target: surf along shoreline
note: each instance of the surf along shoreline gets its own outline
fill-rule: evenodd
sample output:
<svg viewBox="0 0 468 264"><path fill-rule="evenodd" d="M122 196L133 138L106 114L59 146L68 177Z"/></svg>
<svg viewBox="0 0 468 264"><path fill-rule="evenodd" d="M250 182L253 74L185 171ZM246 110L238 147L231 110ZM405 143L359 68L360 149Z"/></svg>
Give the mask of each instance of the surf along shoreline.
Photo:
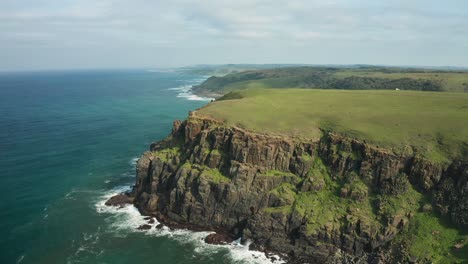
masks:
<svg viewBox="0 0 468 264"><path fill-rule="evenodd" d="M106 198L105 201L101 201L101 206L112 207L118 210L123 209L128 206L135 208L143 218L145 222L134 228L135 230L143 232L154 230L162 230L166 228L170 231L185 230L195 232L212 232L207 234L203 240L206 244L224 246L246 246L251 254L261 253L265 256L267 261L271 263L290 263L289 257L285 254L281 252L276 252L254 244L249 241L233 236L231 231L221 227L213 226L204 226L188 223L181 223L172 220L160 212L154 212L148 213L143 211L134 204L134 186L130 186L133 188L123 191L121 190L116 194ZM183 85L179 87L168 89L179 92L176 97L192 100L207 101L207 104L222 96L222 94L214 93L198 93L192 89L195 85ZM253 258L259 258L255 256ZM138 163L138 158L136 163Z"/></svg>

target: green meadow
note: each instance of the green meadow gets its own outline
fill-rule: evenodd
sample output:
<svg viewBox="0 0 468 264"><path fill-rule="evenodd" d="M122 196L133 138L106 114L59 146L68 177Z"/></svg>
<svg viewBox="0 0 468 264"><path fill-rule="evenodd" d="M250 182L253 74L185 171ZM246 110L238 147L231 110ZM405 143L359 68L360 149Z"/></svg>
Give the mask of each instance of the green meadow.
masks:
<svg viewBox="0 0 468 264"><path fill-rule="evenodd" d="M392 68L378 67L341 68L325 67L312 67L286 67L282 68L250 70L242 72L233 73L220 77L212 77L208 79L200 85L194 87L195 93L212 93L223 94L230 91L252 87L275 88L293 87L300 88L307 88L355 90L405 90L428 91L451 92L468 92L468 71L450 71L419 69Z"/></svg>
<svg viewBox="0 0 468 264"><path fill-rule="evenodd" d="M379 90L337 90L315 89L264 89L259 87L234 91L200 109L198 114L212 117L223 121L227 124L236 126L260 133L269 133L304 138L319 139L324 131L331 131L348 136L399 152L404 151L414 151L429 159L442 162L463 155L468 149L468 93Z"/></svg>
<svg viewBox="0 0 468 264"><path fill-rule="evenodd" d="M443 91L464 92L468 91L468 72L449 72L451 71L443 72L414 72L410 73L404 72L395 72L389 73L381 72L373 71L375 72L367 71L341 71L333 74L336 78L345 78L354 76L370 78L375 78L398 79L407 78L417 80L422 80L439 81L443 87Z"/></svg>

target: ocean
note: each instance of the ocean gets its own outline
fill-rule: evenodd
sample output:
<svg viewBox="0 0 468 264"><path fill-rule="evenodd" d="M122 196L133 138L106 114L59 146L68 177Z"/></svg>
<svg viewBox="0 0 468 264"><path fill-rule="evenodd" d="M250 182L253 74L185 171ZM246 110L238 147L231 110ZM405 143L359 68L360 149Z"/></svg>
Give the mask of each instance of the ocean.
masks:
<svg viewBox="0 0 468 264"><path fill-rule="evenodd" d="M162 139L170 132L173 120L186 118L188 111L198 108L209 102L210 98L202 98L190 93L190 86L203 82L207 77L178 72L143 70L73 71L0 73L0 250L0 263L212 263L272 263L261 252L248 251L248 245L235 245L217 246L205 244L203 240L208 233L183 230L170 231L166 228L162 230L139 231L135 229L144 222L143 218L133 206L117 209L104 206L105 200L112 195L129 189L134 182L136 162L140 154L147 150L150 143Z"/></svg>

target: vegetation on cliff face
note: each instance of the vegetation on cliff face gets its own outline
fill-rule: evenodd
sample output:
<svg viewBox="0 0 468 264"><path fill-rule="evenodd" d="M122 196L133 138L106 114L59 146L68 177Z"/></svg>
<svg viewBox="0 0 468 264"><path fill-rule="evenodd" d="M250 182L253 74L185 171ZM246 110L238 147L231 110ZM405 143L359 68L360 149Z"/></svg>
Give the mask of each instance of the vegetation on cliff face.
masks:
<svg viewBox="0 0 468 264"><path fill-rule="evenodd" d="M271 192L291 205L266 208L263 210L268 213L281 213L286 215L297 213L307 220L307 233L311 235L316 234L324 229L330 232L358 224L360 232L376 237L382 230L398 233L397 229L403 230L397 236L393 244L414 260L424 263L428 262L439 263L462 263L468 259L468 251L456 249L456 245L464 247L468 246L468 234L456 229L444 218L436 215L431 208L424 210L424 205L428 201L427 197L415 190L406 179L403 187L395 188L396 193L382 194L382 191L370 188L354 173L341 180L337 179L333 180L320 159L316 158L310 174L314 175L313 182L319 182L326 178L325 184L321 184L319 188L312 191L303 191L290 184L282 184Z"/></svg>
<svg viewBox="0 0 468 264"><path fill-rule="evenodd" d="M153 153L155 157L156 157L162 160L163 161L169 161L174 157L179 154L180 150L180 148L178 147L173 147L175 148L170 148L164 149L160 151L156 152Z"/></svg>
<svg viewBox="0 0 468 264"><path fill-rule="evenodd" d="M222 77L212 77L200 85L193 88L196 93L212 92L223 94L230 91L248 88L283 88L287 87L356 90L392 90L399 89L404 90L439 91L468 92L468 71L445 71L414 69L371 67L357 68L307 67L285 67L285 68L253 70L229 74Z"/></svg>
<svg viewBox="0 0 468 264"><path fill-rule="evenodd" d="M422 263L442 263L446 264L457 263L467 263L468 259L468 234L453 228L451 228L451 224L445 219L431 212L416 212L414 217L411 220L408 227L395 239L394 244L403 245L403 249L415 259Z"/></svg>
<svg viewBox="0 0 468 264"><path fill-rule="evenodd" d="M350 91L328 90L280 89L249 89L232 92L238 95L237 99L216 101L199 110L197 114L207 116L223 121L228 125L238 126L252 131L310 138L320 138L323 131L332 131L370 142L379 146L398 152L408 152L416 151L421 155L435 161L446 162L449 158L464 156L468 149L468 93L448 93L397 91Z"/></svg>
<svg viewBox="0 0 468 264"><path fill-rule="evenodd" d="M362 260L371 263L403 263L407 262L430 263L463 263L468 261L468 158L468 93L404 91L352 91L316 89L273 89L253 88L232 91L204 107L191 113L189 119L183 122L176 121L171 135L163 141L152 144L151 150L139 160L137 170L137 183L134 189L135 203L142 212L160 215L172 221L203 227L210 226L227 230L235 238L242 237L254 241L255 245L276 251L285 252L296 258L305 257L312 262ZM359 72L374 78L381 78L383 73L399 82L410 72ZM359 71L335 71L336 77L363 81L354 75ZM414 71L414 82L424 82L420 78L439 73ZM226 79L217 79L224 86L241 85L243 81L228 82L240 74ZM457 86L464 73L460 72L449 78L453 87ZM257 72L248 72L249 77L265 82L269 80ZM280 69L273 78L279 79L291 69Z"/></svg>
<svg viewBox="0 0 468 264"><path fill-rule="evenodd" d="M135 204L144 213L160 213L173 221L204 227L223 228L231 232L234 238L241 236L250 239L259 246L320 262L327 260L347 261L347 255L374 263L379 260L389 263L405 262L416 260L420 263L463 263L467 261L468 235L466 231L468 220L466 215L467 205L464 186L468 183L468 162L453 162L449 165L441 165L436 162L418 157L411 150L396 154L386 149L345 136L325 131L319 139L301 138L265 133L255 133L226 124L211 118L201 117L197 111L185 122L175 122L173 132L167 139L152 145L152 151L145 154L139 161L137 167L137 182L134 189ZM225 101L241 101L245 99Z"/></svg>
<svg viewBox="0 0 468 264"><path fill-rule="evenodd" d="M231 179L228 177L222 174L218 169L214 168L210 168L206 166L203 166L201 172L200 177L204 178L209 181L216 183L226 183L230 182Z"/></svg>

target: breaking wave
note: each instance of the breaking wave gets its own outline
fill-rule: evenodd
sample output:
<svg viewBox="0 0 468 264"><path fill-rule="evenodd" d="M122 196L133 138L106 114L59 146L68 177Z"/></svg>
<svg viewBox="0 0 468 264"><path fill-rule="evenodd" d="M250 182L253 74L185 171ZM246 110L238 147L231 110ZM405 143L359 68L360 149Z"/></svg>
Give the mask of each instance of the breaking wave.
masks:
<svg viewBox="0 0 468 264"><path fill-rule="evenodd" d="M222 245L212 245L204 242L204 238L213 232L196 232L184 229L180 230L171 230L165 226L160 229L155 228L159 223L155 218L153 224L149 224L143 215L132 205L128 205L121 208L106 206L105 203L111 196L130 190L127 186L121 186L108 191L101 196L95 204L96 211L101 214L106 214L111 215L107 218L109 228L114 231L116 236L125 236L126 233L134 232L138 232L148 236L163 237L174 240L182 244L191 243L195 248L195 254L205 255L218 253L221 250L227 250L229 258L235 263L277 264L286 262L279 257L275 255L267 257L263 252L249 250L249 242L245 245L238 244ZM147 224L151 225L151 229L142 231L137 229L140 225Z"/></svg>
<svg viewBox="0 0 468 264"><path fill-rule="evenodd" d="M182 98L193 101L210 101L214 99L214 98L198 96L192 93L192 85L183 85L178 87L172 88L167 89L169 90L178 92L177 97Z"/></svg>
<svg viewBox="0 0 468 264"><path fill-rule="evenodd" d="M185 83L177 87L167 89L169 90L178 92L177 97L182 98L184 98L191 101L210 101L214 99L215 98L196 96L198 95L193 94L192 90L192 86L195 85L199 84L206 80L209 76L204 76L202 77L189 80L178 80L183 83Z"/></svg>

